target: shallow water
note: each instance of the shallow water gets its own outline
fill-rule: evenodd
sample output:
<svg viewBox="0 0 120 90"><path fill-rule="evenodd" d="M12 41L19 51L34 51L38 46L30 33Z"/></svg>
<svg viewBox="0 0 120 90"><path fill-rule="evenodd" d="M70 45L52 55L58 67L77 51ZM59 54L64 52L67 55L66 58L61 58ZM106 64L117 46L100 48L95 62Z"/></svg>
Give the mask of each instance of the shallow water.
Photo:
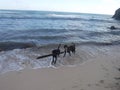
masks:
<svg viewBox="0 0 120 90"><path fill-rule="evenodd" d="M120 28L119 26L120 22L115 20L111 18L113 16L109 15L90 14L76 13L55 12L39 11L30 11L4 10L0 10L0 51L3 50L0 53L0 73L4 73L10 71L17 71L26 68L30 68L34 69L39 68L53 67L56 68L62 66L76 66L103 54L108 55L112 55L114 49L111 48L115 48L119 46L120 42ZM62 54L57 61L56 65L52 66L51 63L52 57L45 58L37 60L36 58L39 56L43 55L50 54L53 49L57 48L59 43L66 44L71 44L69 43L73 42L77 45L77 50L76 54L71 56L71 58L68 54L64 59ZM114 25L118 28L115 30L110 30L109 27ZM61 48L63 51L63 46ZM118 50L116 49L115 53Z"/></svg>
<svg viewBox="0 0 120 90"><path fill-rule="evenodd" d="M55 65L51 65L52 58L51 56L49 57L44 58L40 59L35 59L39 56L50 54L53 49L53 47L55 47L56 46L51 47L47 46L43 47L38 47L23 49L16 49L8 51L4 51L0 52L0 73L3 73L11 71L17 71L27 68L33 69L42 68L47 68L51 67L55 68L63 66L74 66L79 65L87 61L91 60L96 57L102 55L110 56L115 52L116 52L120 53L120 50L119 45L113 45L115 46L109 45L104 46L100 45L102 46L92 45L78 45L76 49L76 55L72 54L72 56L69 56L69 54L66 55L66 57L63 57L63 54L60 55L60 57L58 57L57 63ZM61 50L63 50L63 47L61 47Z"/></svg>

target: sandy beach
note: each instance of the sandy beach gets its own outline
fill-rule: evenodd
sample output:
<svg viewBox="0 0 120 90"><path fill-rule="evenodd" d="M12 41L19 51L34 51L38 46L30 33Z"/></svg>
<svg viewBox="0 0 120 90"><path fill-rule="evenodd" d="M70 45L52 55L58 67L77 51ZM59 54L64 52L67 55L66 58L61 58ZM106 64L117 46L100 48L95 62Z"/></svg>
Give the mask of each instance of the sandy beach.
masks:
<svg viewBox="0 0 120 90"><path fill-rule="evenodd" d="M25 68L24 70L18 71L13 71L5 73L0 75L0 90L120 90L120 78L119 80L120 74L120 70L119 72L120 64L120 50L119 46L112 46L110 47L103 52L105 53L97 54L89 60L81 64L74 66L63 66L55 68L50 67L50 68L35 69L31 69ZM69 59L67 56L65 59ZM77 58L73 58L73 60L75 59Z"/></svg>

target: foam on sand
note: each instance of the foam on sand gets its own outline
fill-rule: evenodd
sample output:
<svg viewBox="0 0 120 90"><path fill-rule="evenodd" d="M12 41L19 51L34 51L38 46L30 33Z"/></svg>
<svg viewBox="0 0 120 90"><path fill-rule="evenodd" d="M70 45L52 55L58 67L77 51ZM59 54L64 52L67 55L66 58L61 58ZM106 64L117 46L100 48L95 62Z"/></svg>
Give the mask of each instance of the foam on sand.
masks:
<svg viewBox="0 0 120 90"><path fill-rule="evenodd" d="M74 56L72 57L66 56L62 62L61 63L65 65L63 66L55 69L53 68L35 69L36 70L29 69L25 69L18 72L11 72L4 74L0 75L0 90L120 90L120 81L117 79L116 81L116 78L119 78L120 76L120 71L117 69L120 68L120 54L119 56L120 51L120 47L118 46L100 47L94 46L80 46L80 47L77 52L80 54L80 58L79 59L86 59L87 61L81 65L77 65L73 67L66 67L66 65L70 65L71 64L76 63L76 61L77 57L73 58ZM58 61L57 61L57 66L59 63L60 57ZM84 55L84 58L81 58L81 56L83 57Z"/></svg>

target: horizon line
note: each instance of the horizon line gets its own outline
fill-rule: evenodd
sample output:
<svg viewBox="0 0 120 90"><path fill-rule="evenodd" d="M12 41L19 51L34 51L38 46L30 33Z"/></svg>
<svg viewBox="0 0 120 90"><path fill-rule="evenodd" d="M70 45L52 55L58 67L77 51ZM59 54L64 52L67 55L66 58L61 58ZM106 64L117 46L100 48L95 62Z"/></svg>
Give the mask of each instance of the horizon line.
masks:
<svg viewBox="0 0 120 90"><path fill-rule="evenodd" d="M74 12L70 11L72 12L68 11L60 11L48 10L38 10L26 9L0 9L2 12L2 10L6 11L10 10L11 11L36 11L40 12L38 11L49 12L61 12L65 13L63 12L70 13L75 13L82 14L80 13L87 14L93 14L106 15L112 15L114 14L109 14L97 13L91 13L87 12L89 13L85 12Z"/></svg>

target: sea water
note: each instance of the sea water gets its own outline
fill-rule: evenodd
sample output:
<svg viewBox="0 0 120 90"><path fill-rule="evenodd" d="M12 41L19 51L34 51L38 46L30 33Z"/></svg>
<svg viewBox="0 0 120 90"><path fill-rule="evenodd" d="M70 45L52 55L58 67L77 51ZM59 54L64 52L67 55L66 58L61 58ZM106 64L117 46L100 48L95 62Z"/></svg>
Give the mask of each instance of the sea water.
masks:
<svg viewBox="0 0 120 90"><path fill-rule="evenodd" d="M114 20L111 15L90 14L84 13L76 13L60 12L40 11L28 11L8 10L0 10L0 49L5 51L0 52L0 72L4 72L18 70L24 69L26 66L31 68L35 68L50 67L51 57L46 58L42 60L36 60L37 56L45 54L49 54L49 52L47 53L43 51L41 54L40 50L42 49L35 49L31 48L27 49L22 49L20 48L25 46L23 45L29 44L33 44L36 48L41 46L52 45L56 45L61 43L64 44L72 43L72 42L83 45L110 45L120 44L120 31L119 27L120 21ZM118 28L115 30L110 30L111 25L112 26L116 26ZM64 65L66 63L61 62L62 64L60 65Z"/></svg>

